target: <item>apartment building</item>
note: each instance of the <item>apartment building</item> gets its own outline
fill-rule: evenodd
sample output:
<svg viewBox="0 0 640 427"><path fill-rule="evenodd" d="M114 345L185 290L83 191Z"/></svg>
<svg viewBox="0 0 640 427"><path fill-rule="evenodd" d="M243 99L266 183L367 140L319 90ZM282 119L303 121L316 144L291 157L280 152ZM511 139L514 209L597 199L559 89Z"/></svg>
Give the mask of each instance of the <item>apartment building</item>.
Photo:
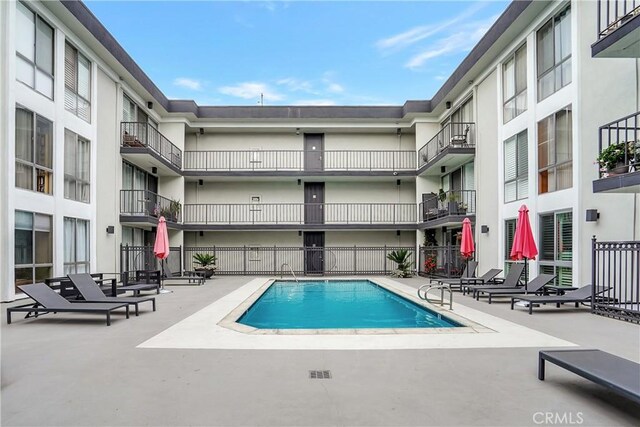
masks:
<svg viewBox="0 0 640 427"><path fill-rule="evenodd" d="M169 100L81 2L0 2L0 96L0 128L3 165L0 174L2 258L14 261L0 264L1 300L19 298L17 285L78 271L118 272L154 262L141 247L152 244L158 216L167 218L174 268L191 268L191 256L197 252L216 253L219 274L274 274L285 263L302 274L384 274L394 267L384 256L395 248L411 249L418 271L427 274L456 274L462 264L455 250L464 217L474 223L479 269L509 268L508 253L519 207L527 204L541 256L530 264L530 273L553 272L562 283L589 283L591 240L637 240L640 233L636 150L621 173L601 172L595 160L608 145L639 139L638 16L634 10L619 8L621 17L607 24L601 3L575 1L513 2L431 100L409 101L400 106L263 106L245 107L199 106L192 101ZM435 264L425 267L426 257L434 257Z"/></svg>

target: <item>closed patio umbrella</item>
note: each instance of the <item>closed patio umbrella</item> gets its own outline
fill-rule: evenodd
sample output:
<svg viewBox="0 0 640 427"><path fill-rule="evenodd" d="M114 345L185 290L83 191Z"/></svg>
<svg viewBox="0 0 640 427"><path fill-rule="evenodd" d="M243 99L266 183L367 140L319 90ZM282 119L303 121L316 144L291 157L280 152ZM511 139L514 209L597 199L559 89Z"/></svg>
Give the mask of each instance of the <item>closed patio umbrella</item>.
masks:
<svg viewBox="0 0 640 427"><path fill-rule="evenodd" d="M535 259L538 253L537 247L534 239L529 220L529 210L526 205L522 205L519 210L519 211L513 243L510 254L510 258L513 260L520 260L524 259L525 263L525 291L528 284L528 278L527 261L530 259Z"/></svg>
<svg viewBox="0 0 640 427"><path fill-rule="evenodd" d="M471 223L468 217L463 220L462 232L462 236L460 250L461 254L467 262L467 273L468 271L468 261L472 258L475 251L475 247L471 227Z"/></svg>
<svg viewBox="0 0 640 427"><path fill-rule="evenodd" d="M160 260L161 264L168 258L170 252L169 241L168 233L166 223L164 216L160 216L156 232L156 237L154 245L154 256ZM169 293L173 291L164 290L164 282L161 278L162 282L160 293ZM164 276L164 270L163 273Z"/></svg>

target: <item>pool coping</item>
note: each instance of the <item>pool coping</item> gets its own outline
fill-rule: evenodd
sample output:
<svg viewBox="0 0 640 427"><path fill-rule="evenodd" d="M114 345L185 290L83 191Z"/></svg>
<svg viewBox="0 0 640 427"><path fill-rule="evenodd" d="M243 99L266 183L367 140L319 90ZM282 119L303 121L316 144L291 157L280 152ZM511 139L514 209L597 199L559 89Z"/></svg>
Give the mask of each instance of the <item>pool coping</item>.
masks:
<svg viewBox="0 0 640 427"><path fill-rule="evenodd" d="M443 307L439 307L406 292L392 283L379 278L373 278L359 279L355 278L343 279L320 279L330 281L359 281L366 280L417 305L448 318L461 325L456 327L436 328L335 328L311 329L279 329L257 328L237 322L238 321L275 281L284 282L295 282L295 280L287 279L277 279L269 278L254 292L216 324L222 327L245 334L256 335L384 335L433 334L495 333L495 331Z"/></svg>

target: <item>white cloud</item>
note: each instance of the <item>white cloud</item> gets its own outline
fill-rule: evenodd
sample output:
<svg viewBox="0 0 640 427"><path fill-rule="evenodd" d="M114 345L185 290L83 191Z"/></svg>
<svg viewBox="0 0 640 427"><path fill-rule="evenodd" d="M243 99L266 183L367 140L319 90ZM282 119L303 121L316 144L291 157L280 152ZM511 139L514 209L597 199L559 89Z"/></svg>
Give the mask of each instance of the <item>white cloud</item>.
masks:
<svg viewBox="0 0 640 427"><path fill-rule="evenodd" d="M470 23L461 27L458 31L440 40L412 57L406 62L405 67L411 69L418 69L431 59L456 52L466 52L472 49L475 45L495 21L498 16L494 16L487 20Z"/></svg>
<svg viewBox="0 0 640 427"><path fill-rule="evenodd" d="M293 103L293 105L304 106L331 106L336 105L336 101L329 99L311 99L309 100L300 100Z"/></svg>
<svg viewBox="0 0 640 427"><path fill-rule="evenodd" d="M220 93L231 96L247 99L255 99L259 100L262 93L265 101L279 101L285 98L284 96L271 88L270 88L268 84L259 82L245 82L230 86L223 86L218 89Z"/></svg>
<svg viewBox="0 0 640 427"><path fill-rule="evenodd" d="M181 77L183 78L176 78L173 82L174 85L192 90L196 90L197 91L202 89L203 85L201 81L195 79L187 78Z"/></svg>
<svg viewBox="0 0 640 427"><path fill-rule="evenodd" d="M481 3L476 3L453 18L443 22L435 24L415 27L403 32L390 37L378 40L375 44L378 49L384 51L395 49L401 49L442 32L444 30L451 27L460 22L462 22L474 14L485 5Z"/></svg>
<svg viewBox="0 0 640 427"><path fill-rule="evenodd" d="M332 93L340 93L344 92L344 88L342 85L335 83L328 83L327 90Z"/></svg>
<svg viewBox="0 0 640 427"><path fill-rule="evenodd" d="M290 91L294 92L301 91L313 94L317 94L318 93L314 88L313 84L309 81L301 80L294 78L289 77L276 81L276 84L280 86L284 86Z"/></svg>

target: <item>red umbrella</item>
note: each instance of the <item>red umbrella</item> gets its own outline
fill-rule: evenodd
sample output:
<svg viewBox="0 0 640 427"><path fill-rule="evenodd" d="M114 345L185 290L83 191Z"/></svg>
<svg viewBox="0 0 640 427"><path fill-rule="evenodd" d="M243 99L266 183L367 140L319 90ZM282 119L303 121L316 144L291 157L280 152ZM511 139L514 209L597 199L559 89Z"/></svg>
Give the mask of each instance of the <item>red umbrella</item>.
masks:
<svg viewBox="0 0 640 427"><path fill-rule="evenodd" d="M526 205L522 205L519 210L519 214L517 222L513 243L510 254L510 258L513 260L525 259L525 287L528 283L527 270L527 259L534 259L538 254L538 252L529 220L529 211Z"/></svg>
<svg viewBox="0 0 640 427"><path fill-rule="evenodd" d="M169 257L170 250L168 233L166 223L164 216L160 216L156 232L156 237L154 247L154 256L160 260L162 265L163 260ZM162 286L161 292L166 293L171 292L164 289L164 286ZM164 277L164 271L163 274Z"/></svg>
<svg viewBox="0 0 640 427"><path fill-rule="evenodd" d="M475 250L474 242L471 228L471 224L470 219L466 218L463 220L462 235L460 251L462 255L466 260L472 257Z"/></svg>

